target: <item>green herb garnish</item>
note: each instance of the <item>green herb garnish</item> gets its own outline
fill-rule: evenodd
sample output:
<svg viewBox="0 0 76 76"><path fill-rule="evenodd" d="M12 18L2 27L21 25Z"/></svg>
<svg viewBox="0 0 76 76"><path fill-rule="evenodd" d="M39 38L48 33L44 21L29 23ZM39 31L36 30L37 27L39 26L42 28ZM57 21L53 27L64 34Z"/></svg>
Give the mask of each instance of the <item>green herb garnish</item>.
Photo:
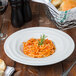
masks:
<svg viewBox="0 0 76 76"><path fill-rule="evenodd" d="M46 37L44 33L42 36L41 34L40 41L38 39L38 45L42 45L44 41L47 36Z"/></svg>

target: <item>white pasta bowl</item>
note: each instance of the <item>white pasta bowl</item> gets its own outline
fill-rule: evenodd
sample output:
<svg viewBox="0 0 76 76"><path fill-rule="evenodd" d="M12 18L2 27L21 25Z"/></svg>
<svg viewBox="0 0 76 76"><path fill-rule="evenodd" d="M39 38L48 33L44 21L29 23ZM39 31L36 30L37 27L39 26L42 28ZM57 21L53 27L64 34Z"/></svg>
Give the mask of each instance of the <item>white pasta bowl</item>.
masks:
<svg viewBox="0 0 76 76"><path fill-rule="evenodd" d="M72 54L74 50L75 46L73 39L67 34L59 30L51 28L45 27L35 27L31 28L23 29L14 33L10 36L9 36L5 42L4 47L5 52L7 56L13 60L22 64L30 65L35 66L41 66L54 64L60 62L64 60ZM21 50L22 43L25 42L31 38L40 38L40 34L41 35L44 34L45 34L49 40L52 40L54 42L56 49L54 54L47 57L41 58L32 58L28 56L25 55Z"/></svg>

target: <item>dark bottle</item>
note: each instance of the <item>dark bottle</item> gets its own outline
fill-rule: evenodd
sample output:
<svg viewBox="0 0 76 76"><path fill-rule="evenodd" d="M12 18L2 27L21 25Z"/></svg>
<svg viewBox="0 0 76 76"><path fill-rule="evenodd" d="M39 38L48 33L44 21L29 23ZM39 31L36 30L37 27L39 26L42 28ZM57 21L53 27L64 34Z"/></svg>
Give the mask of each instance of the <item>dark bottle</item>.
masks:
<svg viewBox="0 0 76 76"><path fill-rule="evenodd" d="M11 22L14 27L21 27L24 23L22 12L22 0L10 0L11 6Z"/></svg>
<svg viewBox="0 0 76 76"><path fill-rule="evenodd" d="M29 0L23 0L23 13L24 21L27 22L31 21L32 19L32 14L30 6L30 4Z"/></svg>

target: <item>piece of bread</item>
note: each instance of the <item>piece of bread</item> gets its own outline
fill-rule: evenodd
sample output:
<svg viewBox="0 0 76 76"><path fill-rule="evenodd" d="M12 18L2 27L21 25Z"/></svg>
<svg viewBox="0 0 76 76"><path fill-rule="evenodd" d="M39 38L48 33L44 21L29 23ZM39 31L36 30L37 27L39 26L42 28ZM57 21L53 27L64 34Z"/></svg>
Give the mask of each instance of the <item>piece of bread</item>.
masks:
<svg viewBox="0 0 76 76"><path fill-rule="evenodd" d="M0 70L0 76L4 76L4 71Z"/></svg>
<svg viewBox="0 0 76 76"><path fill-rule="evenodd" d="M75 7L76 7L76 0L63 0L63 1L60 7L60 10L63 11L69 10Z"/></svg>
<svg viewBox="0 0 76 76"><path fill-rule="evenodd" d="M0 60L0 76L3 76L4 72L6 68L6 66L3 60L1 58Z"/></svg>
<svg viewBox="0 0 76 76"><path fill-rule="evenodd" d="M58 7L62 2L62 0L52 0L51 3L56 7Z"/></svg>
<svg viewBox="0 0 76 76"><path fill-rule="evenodd" d="M60 7L57 9L60 11L62 11L62 8Z"/></svg>
<svg viewBox="0 0 76 76"><path fill-rule="evenodd" d="M1 59L0 60L0 70L4 71L6 68L5 62Z"/></svg>

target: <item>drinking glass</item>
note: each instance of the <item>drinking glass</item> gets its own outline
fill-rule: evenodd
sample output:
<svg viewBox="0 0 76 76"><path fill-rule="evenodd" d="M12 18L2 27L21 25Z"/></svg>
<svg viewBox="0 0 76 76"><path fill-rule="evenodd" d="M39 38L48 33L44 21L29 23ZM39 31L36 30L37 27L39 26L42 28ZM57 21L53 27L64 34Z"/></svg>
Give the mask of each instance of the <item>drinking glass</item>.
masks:
<svg viewBox="0 0 76 76"><path fill-rule="evenodd" d="M2 31L4 24L4 14L7 8L8 4L8 0L0 0L0 14L1 18L0 23L1 23L0 28L0 40L2 40L6 39L7 35L4 31L3 33Z"/></svg>

